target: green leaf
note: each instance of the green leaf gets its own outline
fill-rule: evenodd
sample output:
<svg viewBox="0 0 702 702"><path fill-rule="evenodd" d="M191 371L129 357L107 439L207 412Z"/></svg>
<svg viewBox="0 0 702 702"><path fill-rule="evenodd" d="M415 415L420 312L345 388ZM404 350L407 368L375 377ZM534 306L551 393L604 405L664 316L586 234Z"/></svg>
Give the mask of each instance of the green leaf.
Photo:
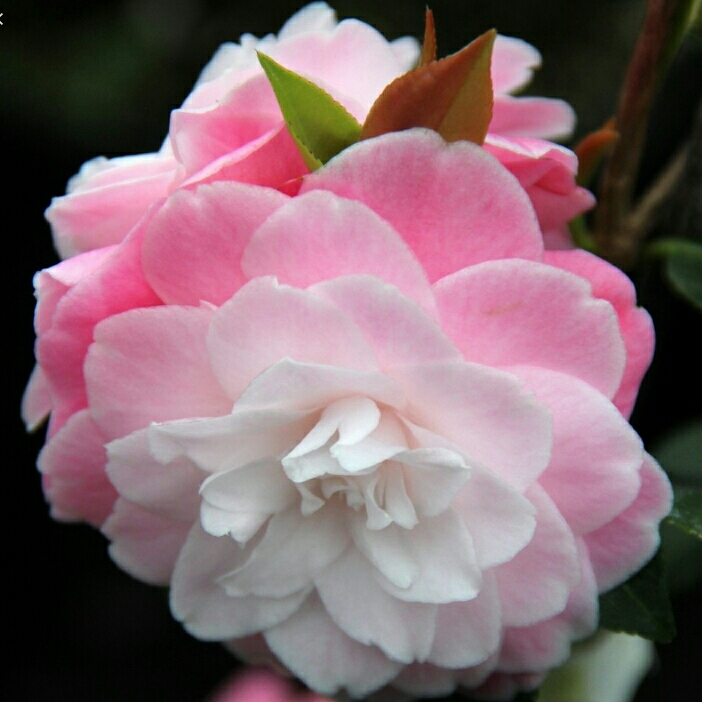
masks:
<svg viewBox="0 0 702 702"><path fill-rule="evenodd" d="M324 90L305 78L285 68L269 57L259 52L259 61L271 84L289 130L306 164L313 172L336 155L359 140L362 127L346 109Z"/></svg>
<svg viewBox="0 0 702 702"><path fill-rule="evenodd" d="M663 565L659 555L656 555L646 566L626 582L600 597L600 626L613 631L620 631L641 636L645 638L666 643L671 641L675 635L675 625L668 592Z"/></svg>
<svg viewBox="0 0 702 702"><path fill-rule="evenodd" d="M702 420L698 419L677 429L663 438L651 448L652 455L659 461L674 483L702 488Z"/></svg>
<svg viewBox="0 0 702 702"><path fill-rule="evenodd" d="M490 30L457 53L438 61L432 61L400 76L386 87L371 108L362 129L361 138L366 139L390 132L399 131L416 127L423 127L435 130L447 141L467 140L481 145L485 139L492 116L494 98L490 71L492 51L496 35L496 31Z"/></svg>
<svg viewBox="0 0 702 702"><path fill-rule="evenodd" d="M673 508L665 521L674 526L699 539L702 539L702 489L686 487L674 487L675 498Z"/></svg>
<svg viewBox="0 0 702 702"><path fill-rule="evenodd" d="M665 239L652 244L649 248L648 255L664 257L666 275L671 286L690 303L702 312L702 245L690 241L679 239Z"/></svg>

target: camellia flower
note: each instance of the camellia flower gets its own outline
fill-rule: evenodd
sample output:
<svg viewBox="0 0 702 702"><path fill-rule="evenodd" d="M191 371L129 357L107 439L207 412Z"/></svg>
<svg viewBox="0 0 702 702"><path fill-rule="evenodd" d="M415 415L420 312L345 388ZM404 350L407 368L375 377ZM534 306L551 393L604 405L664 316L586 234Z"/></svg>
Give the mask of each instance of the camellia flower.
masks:
<svg viewBox="0 0 702 702"><path fill-rule="evenodd" d="M159 153L89 161L69 183L67 195L55 198L46 215L52 227L56 247L62 258L119 243L150 208L175 190L218 181L235 181L284 189L308 170L287 130L271 87L259 64L256 52L260 51L326 89L362 123L371 106L386 85L413 66L420 52L416 40L407 37L388 43L373 27L353 19L337 23L333 10L318 1L301 10L286 23L277 37L268 36L260 40L245 34L239 44L224 44L217 52L181 108L172 113L169 133ZM519 39L498 36L493 53L492 76L496 96L490 136L485 145L516 174L532 198L546 235L560 247L568 245L565 223L594 204L591 194L573 182L577 164L572 152L542 140L567 136L575 125L573 111L565 102L555 99L514 97L508 94L526 85L542 59L535 49Z"/></svg>
<svg viewBox="0 0 702 702"><path fill-rule="evenodd" d="M302 692L296 691L290 681L266 669L253 669L235 676L229 681L209 699L209 702L330 702L327 698L308 692Z"/></svg>
<svg viewBox="0 0 702 702"><path fill-rule="evenodd" d="M546 672L568 658L571 642L593 633L598 621L598 595L626 579L649 560L658 546L658 523L670 508L670 484L626 420L652 353L651 320L635 304L633 286L619 270L582 251L546 251L533 204L518 180L486 149L463 141L447 144L432 130L412 129L358 142L303 179L295 197L258 185L229 182L202 183L178 190L141 220L117 248L93 251L63 263L60 275L38 275L37 356L43 379L30 386L28 403L40 417L47 386L53 410L48 442L38 460L55 516L102 524L115 562L138 579L171 587L172 613L198 638L221 641L247 660L280 663L317 692L363 696L388 685L417 696L445 694L461 685L484 697L504 698L538 685Z"/></svg>

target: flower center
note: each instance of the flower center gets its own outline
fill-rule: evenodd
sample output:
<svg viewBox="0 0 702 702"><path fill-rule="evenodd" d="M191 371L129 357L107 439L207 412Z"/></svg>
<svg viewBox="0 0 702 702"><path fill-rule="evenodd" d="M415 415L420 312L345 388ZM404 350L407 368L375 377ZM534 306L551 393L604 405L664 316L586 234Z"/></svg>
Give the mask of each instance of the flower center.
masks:
<svg viewBox="0 0 702 702"><path fill-rule="evenodd" d="M326 501L336 497L345 500L346 505L359 512L365 506L368 528L376 530L394 523L409 529L417 524L417 515L408 491L402 464L391 459L409 450L408 441L402 424L395 414L387 409L380 409L373 400L363 397L341 399L327 406L314 427L292 451L282 459L283 468L300 493L302 514L308 515L320 509Z"/></svg>

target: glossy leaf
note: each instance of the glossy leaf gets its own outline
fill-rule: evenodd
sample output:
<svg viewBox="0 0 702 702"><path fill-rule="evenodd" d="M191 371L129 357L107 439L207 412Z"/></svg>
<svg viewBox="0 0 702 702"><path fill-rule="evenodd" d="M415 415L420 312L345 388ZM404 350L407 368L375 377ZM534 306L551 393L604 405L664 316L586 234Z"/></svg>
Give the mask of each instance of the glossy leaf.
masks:
<svg viewBox="0 0 702 702"><path fill-rule="evenodd" d="M492 117L493 103L493 92L490 71L492 51L496 35L495 31L491 30L457 53L438 61L433 61L401 76L387 86L371 108L361 133L361 139L371 138L386 133L418 127L430 128L436 131L447 141L467 140L479 144L483 144Z"/></svg>
<svg viewBox="0 0 702 702"><path fill-rule="evenodd" d="M658 554L641 570L626 582L600 597L600 626L613 631L620 631L661 642L670 642L675 635L675 625L662 562Z"/></svg>
<svg viewBox="0 0 702 702"><path fill-rule="evenodd" d="M647 254L651 256L663 257L665 261L665 271L669 282L676 291L697 309L702 310L702 245L694 242L680 239L666 239L657 242L649 247Z"/></svg>
<svg viewBox="0 0 702 702"><path fill-rule="evenodd" d="M702 539L702 489L687 487L674 487L675 496L673 508L665 521L670 524L695 537Z"/></svg>
<svg viewBox="0 0 702 702"><path fill-rule="evenodd" d="M651 449L651 453L659 461L670 477L673 483L678 483L685 486L702 488L702 420L698 420L680 427L666 436Z"/></svg>
<svg viewBox="0 0 702 702"><path fill-rule="evenodd" d="M289 130L307 166L312 170L317 169L347 147L358 141L362 127L353 116L327 92L307 79L285 68L269 57L259 52L259 60L272 86Z"/></svg>

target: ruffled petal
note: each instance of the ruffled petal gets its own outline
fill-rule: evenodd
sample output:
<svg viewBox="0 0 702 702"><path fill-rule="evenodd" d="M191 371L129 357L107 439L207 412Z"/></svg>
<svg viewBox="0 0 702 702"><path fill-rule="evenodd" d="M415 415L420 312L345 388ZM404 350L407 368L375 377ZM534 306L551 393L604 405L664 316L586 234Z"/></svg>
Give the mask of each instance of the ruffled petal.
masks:
<svg viewBox="0 0 702 702"><path fill-rule="evenodd" d="M536 510L530 501L514 488L502 481L480 466L472 467L470 480L454 499L452 504L471 534L474 544L478 565L483 570L506 562L512 558L531 541L536 527Z"/></svg>
<svg viewBox="0 0 702 702"><path fill-rule="evenodd" d="M431 652L428 657L428 662L447 668L465 668L483 663L499 648L501 640L502 624L498 590L493 575L489 573L484 573L482 587L477 597L471 600L454 602L439 605L436 623L436 632Z"/></svg>
<svg viewBox="0 0 702 702"><path fill-rule="evenodd" d="M578 378L535 367L519 367L511 369L527 382L528 386L551 411L553 418L553 444L552 457L548 467L539 478L539 483L553 500L575 534L583 534L598 528L611 520L634 501L641 483L639 471L643 457L643 446L640 438L612 404L604 397Z"/></svg>
<svg viewBox="0 0 702 702"><path fill-rule="evenodd" d="M332 301L345 314L350 317L371 343L381 369L387 370L397 366L414 366L448 360L458 360L463 357L447 337L436 321L409 298L405 296L396 288L383 280L365 275L354 275L327 281L311 287L309 291ZM435 307L432 294L431 308Z"/></svg>
<svg viewBox="0 0 702 702"><path fill-rule="evenodd" d="M634 502L616 518L599 529L586 535L584 539L588 549L600 592L609 590L625 580L642 567L655 554L660 542L659 523L670 511L672 504L672 490L668 479L663 471L652 457L646 453L640 470L641 480L641 488Z"/></svg>
<svg viewBox="0 0 702 702"><path fill-rule="evenodd" d="M303 288L319 282L353 274L365 274L374 275L395 286L405 295L419 304L430 309L433 305L433 297L422 267L396 232L374 212L360 203L337 197L330 192L314 191L295 198L269 218L254 234L243 256L242 269L249 278L275 275L281 283Z"/></svg>
<svg viewBox="0 0 702 702"><path fill-rule="evenodd" d="M626 359L625 348L620 334L615 312L611 305L594 297L587 280L541 263L518 261L492 261L459 272L439 282L435 289L443 327L468 360L494 367L517 365L532 365L562 372L581 378L609 398L613 397L621 381Z"/></svg>
<svg viewBox="0 0 702 702"><path fill-rule="evenodd" d="M316 576L315 583L320 598L331 618L348 636L367 646L377 645L391 659L405 663L425 659L432 647L437 610L437 605L404 602L392 596L379 586L372 575L373 566L354 548L349 548L342 557Z"/></svg>
<svg viewBox="0 0 702 702"><path fill-rule="evenodd" d="M222 386L232 398L237 398L257 375L283 359L290 358L298 362L333 365L360 371L376 370L377 362L371 347L355 325L332 304L312 294L279 283L273 278L261 278L251 282L215 313L207 341L213 370Z"/></svg>
<svg viewBox="0 0 702 702"><path fill-rule="evenodd" d="M371 531L364 527L358 528L355 520L352 536L357 547L378 569L375 575L378 582L386 591L399 599L409 602L440 603L469 600L477 597L482 585L482 574L477 565L472 539L466 527L451 509L434 518L425 517L411 530L401 535L402 528L392 524L380 531ZM384 557L393 553L400 556L397 563L389 564L383 561Z"/></svg>
<svg viewBox="0 0 702 702"><path fill-rule="evenodd" d="M252 381L236 402L235 408L239 411L254 409L308 411L322 408L332 402L354 395L363 396L392 407L401 407L404 403L404 396L398 385L385 375L378 372L353 370L310 363L300 363L285 358L264 371ZM279 392L281 387L286 388L286 393Z"/></svg>
<svg viewBox="0 0 702 702"><path fill-rule="evenodd" d="M114 510L103 526L102 531L112 542L109 548L110 555L118 566L134 577L153 585L169 585L176 561L190 529L190 524L165 518L154 514L139 507L120 497L116 502Z"/></svg>
<svg viewBox="0 0 702 702"><path fill-rule="evenodd" d="M244 563L249 556L255 544L255 540L242 549L230 536L217 537L207 534L197 522L191 530L177 560L171 584L170 599L172 613L190 633L200 639L217 641L257 633L279 624L297 610L308 595L310 590L304 590L282 598L266 598L255 596L235 597L229 596L218 582L218 578Z"/></svg>
<svg viewBox="0 0 702 702"><path fill-rule="evenodd" d="M167 463L160 462L153 457L149 444L149 429L134 432L123 438L110 442L107 446L108 462L106 468L108 478L123 498L157 516L191 525L197 518L200 505L199 488L206 474L184 456L179 456Z"/></svg>
<svg viewBox="0 0 702 702"><path fill-rule="evenodd" d="M351 540L341 517L331 506L320 509L311 516L302 516L299 507L295 506L271 517L263 536L253 548L250 557L242 565L220 576L218 582L228 595L239 597L251 594L261 597L282 598L309 587L317 573L334 561L343 553Z"/></svg>
<svg viewBox="0 0 702 702"><path fill-rule="evenodd" d="M433 131L421 129L411 129L360 142L342 152L323 167L306 178L300 192L322 189L365 204L388 222L402 236L424 268L431 283L462 268L484 261L511 257L540 260L543 245L540 231L528 197L517 181L484 149L464 141L447 144Z"/></svg>
<svg viewBox="0 0 702 702"><path fill-rule="evenodd" d="M507 136L523 137L558 140L567 139L573 132L576 120L574 111L570 105L564 101L556 99L532 97L513 97L505 95L500 95L495 98L493 109L493 116L489 128L492 133Z"/></svg>
<svg viewBox="0 0 702 702"><path fill-rule="evenodd" d="M117 494L107 477L104 470L107 459L104 446L105 439L92 419L87 409L73 415L45 445L38 457L37 465L41 473L44 492L51 506L51 515L56 519L70 521L83 520L98 527L103 523L112 510Z"/></svg>
<svg viewBox="0 0 702 702"><path fill-rule="evenodd" d="M514 376L489 367L471 363L447 362L419 367L408 372L398 368L392 374L408 396L408 406L404 415L417 425L438 435L460 447L470 465L473 461L485 467L517 490L522 491L544 470L550 457L551 431L551 420L549 411L536 401L532 394L523 390L523 383Z"/></svg>
<svg viewBox="0 0 702 702"><path fill-rule="evenodd" d="M549 264L572 272L587 279L592 285L592 292L595 297L606 300L612 304L618 316L619 326L626 350L626 364L621 382L612 401L626 418L631 415L641 381L650 364L653 355L654 341L654 330L650 316L646 311L636 306L636 295L634 286L629 279L613 266L598 257L581 250L575 251L549 251L544 253L544 260Z"/></svg>
<svg viewBox="0 0 702 702"><path fill-rule="evenodd" d="M298 610L284 622L265 631L264 636L270 648L291 671L307 685L321 694L332 695L345 688L352 697L363 697L388 683L403 666L400 662L390 660L376 646L366 646L345 635L332 620L317 595L313 593Z"/></svg>
<svg viewBox="0 0 702 702"><path fill-rule="evenodd" d="M94 342L89 349L85 363L86 386L92 415L104 434L110 439L120 437L155 422L192 417L221 415L230 412L232 403L219 385L210 368L205 340L213 312L206 308L191 308L172 306L132 310L102 321L94 330Z"/></svg>
<svg viewBox="0 0 702 702"><path fill-rule="evenodd" d="M84 252L120 243L145 214L151 205L168 194L168 187L175 177L177 164L172 157L159 154L146 154L108 160L98 159L87 163L69 185L69 192L65 196L54 198L45 215L51 226L56 248L62 258L68 258Z"/></svg>
<svg viewBox="0 0 702 702"><path fill-rule="evenodd" d="M532 485L525 495L537 509L536 529L532 541L512 559L494 569L499 589L504 626L524 626L531 625L562 612L565 608L571 591L582 579L581 567L575 539L567 524L545 491L537 485Z"/></svg>
<svg viewBox="0 0 702 702"><path fill-rule="evenodd" d="M205 301L220 305L230 298L247 280L240 268L241 257L252 233L268 216L287 201L287 197L271 189L229 182L219 182L173 193L148 226L143 246L142 260L145 277L165 303L195 305Z"/></svg>

